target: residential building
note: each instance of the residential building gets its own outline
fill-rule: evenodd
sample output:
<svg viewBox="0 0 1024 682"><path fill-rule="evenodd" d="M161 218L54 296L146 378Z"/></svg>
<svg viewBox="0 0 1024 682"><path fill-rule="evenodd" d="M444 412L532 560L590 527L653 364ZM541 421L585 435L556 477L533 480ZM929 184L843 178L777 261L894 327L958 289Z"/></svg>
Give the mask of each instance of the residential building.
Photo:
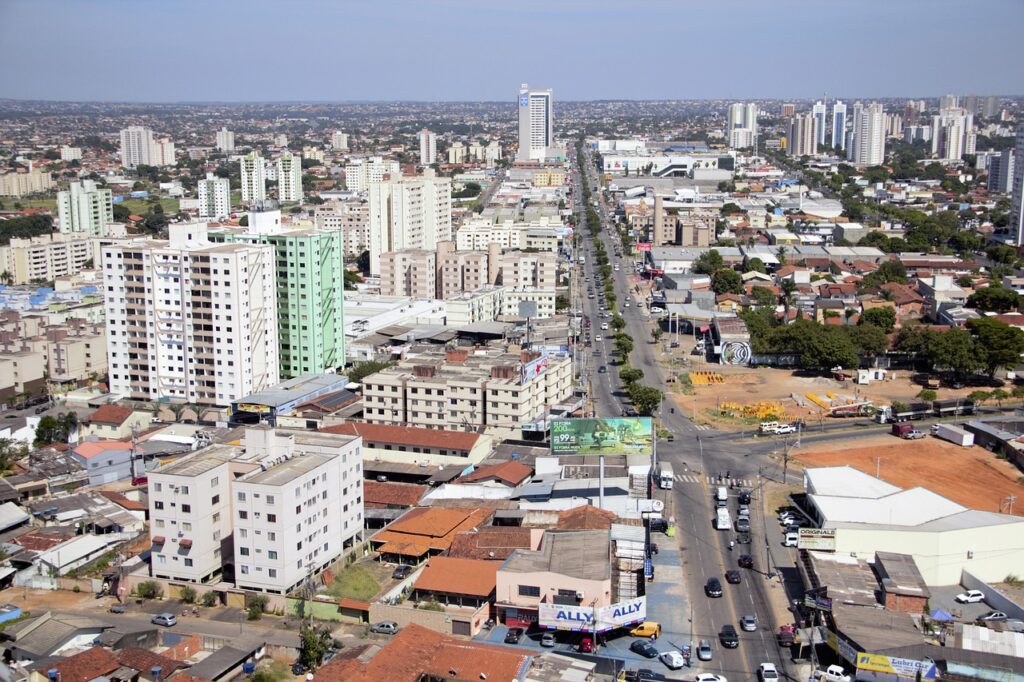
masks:
<svg viewBox="0 0 1024 682"><path fill-rule="evenodd" d="M283 134L278 134L274 136L273 141L274 146L281 148L287 148L289 141L287 135Z"/></svg>
<svg viewBox="0 0 1024 682"><path fill-rule="evenodd" d="M142 126L130 126L120 131L120 147L121 165L126 168L133 168L141 164L148 165L153 165L151 156L154 143L152 130Z"/></svg>
<svg viewBox="0 0 1024 682"><path fill-rule="evenodd" d="M497 320L504 313L506 287L494 285L487 285L471 291L449 297L445 301L447 305L447 315L446 322L448 326L455 327L467 326L480 322L488 322Z"/></svg>
<svg viewBox="0 0 1024 682"><path fill-rule="evenodd" d="M150 165L157 166L168 166L176 164L176 148L174 142L167 138L162 138L153 141L152 147L150 153Z"/></svg>
<svg viewBox="0 0 1024 682"><path fill-rule="evenodd" d="M50 172L46 170L30 168L27 172L17 172L0 174L0 196L19 198L33 194L51 191L55 185Z"/></svg>
<svg viewBox="0 0 1024 682"><path fill-rule="evenodd" d="M164 399L201 404L229 405L234 399L279 383L276 285L274 251L270 245L214 244L208 240L206 224L171 224L169 241L149 241L113 244L103 247L104 289L107 311L109 380L111 391L131 399L150 400Z"/></svg>
<svg viewBox="0 0 1024 682"><path fill-rule="evenodd" d="M319 163L324 163L326 158L324 150L310 145L304 145L302 152L302 159L310 159Z"/></svg>
<svg viewBox="0 0 1024 682"><path fill-rule="evenodd" d="M6 351L0 355L0 402L9 403L16 402L15 398L22 395L43 395L46 391L46 362L45 355L41 352L26 350Z"/></svg>
<svg viewBox="0 0 1024 682"><path fill-rule="evenodd" d="M35 282L51 282L56 278L75 274L83 270L93 258L92 240L85 234L74 234L52 233L29 238L11 238L10 243L0 247L0 270L11 274L13 284L29 284Z"/></svg>
<svg viewBox="0 0 1024 682"><path fill-rule="evenodd" d="M358 159L344 167L345 187L352 192L362 193L367 191L371 184L382 182L387 177L395 178L401 175L400 164L395 160L378 157L373 157L366 159Z"/></svg>
<svg viewBox="0 0 1024 682"><path fill-rule="evenodd" d="M71 181L68 190L57 192L58 228L62 233L102 237L107 236L107 225L113 222L112 190L105 188L99 189L93 180Z"/></svg>
<svg viewBox="0 0 1024 682"><path fill-rule="evenodd" d="M425 128L419 132L420 164L425 166L436 163L437 152L436 149L436 134Z"/></svg>
<svg viewBox="0 0 1024 682"><path fill-rule="evenodd" d="M460 141L456 141L448 148L448 164L454 165L465 164L467 157L467 147Z"/></svg>
<svg viewBox="0 0 1024 682"><path fill-rule="evenodd" d="M63 162L69 162L83 159L82 158L82 152L81 148L68 146L67 144L60 147L60 160Z"/></svg>
<svg viewBox="0 0 1024 682"><path fill-rule="evenodd" d="M225 126L216 133L216 147L218 151L228 153L235 151L235 136L233 132L228 130Z"/></svg>
<svg viewBox="0 0 1024 682"><path fill-rule="evenodd" d="M493 438L480 433L421 428L402 425L389 425L358 422L347 422L320 428L320 432L343 434L362 437L362 456L365 462L383 461L388 462L437 465L457 464L461 466L475 465L490 456L493 448Z"/></svg>
<svg viewBox="0 0 1024 682"><path fill-rule="evenodd" d="M959 99L957 96L950 94L939 97L939 110L955 108L959 106Z"/></svg>
<svg viewBox="0 0 1024 682"><path fill-rule="evenodd" d="M560 220L543 217L527 222L519 222L508 220L496 223L484 218L472 218L463 223L458 229L455 235L456 248L460 251L474 251L487 250L490 244L496 244L507 249L521 249L532 248L556 251L561 244L565 229Z"/></svg>
<svg viewBox="0 0 1024 682"><path fill-rule="evenodd" d="M258 152L254 151L241 159L240 166L242 201L250 204L261 203L266 200L266 171L265 160Z"/></svg>
<svg viewBox="0 0 1024 682"><path fill-rule="evenodd" d="M1007 149L990 157L989 162L987 187L989 191L1009 194L1013 193L1013 181L1015 170L1015 150Z"/></svg>
<svg viewBox="0 0 1024 682"><path fill-rule="evenodd" d="M887 138L902 139L903 135L903 119L901 115L897 113L887 113L885 116L885 133Z"/></svg>
<svg viewBox="0 0 1024 682"><path fill-rule="evenodd" d="M289 594L338 559L346 549L361 541L363 529L363 489L361 437L331 433L275 430L268 428L246 429L244 444L247 455L260 457L261 467L231 481L235 577L237 588L276 594Z"/></svg>
<svg viewBox="0 0 1024 682"><path fill-rule="evenodd" d="M231 213L231 192L229 179L218 177L211 173L207 173L205 179L199 180L197 184L197 189L199 205L198 213L199 219L220 219L228 217Z"/></svg>
<svg viewBox="0 0 1024 682"><path fill-rule="evenodd" d="M368 249L369 239L369 206L367 201L356 200L348 202L331 201L317 207L315 211L315 223L318 229L328 231L340 231L342 235L344 257L357 257Z"/></svg>
<svg viewBox="0 0 1024 682"><path fill-rule="evenodd" d="M532 89L525 83L520 86L518 97L518 144L517 161L544 161L548 151L554 144L553 93L551 89Z"/></svg>
<svg viewBox="0 0 1024 682"><path fill-rule="evenodd" d="M85 382L92 378L105 376L107 372L107 345L105 331L101 325L88 324L49 327L46 331L47 347L47 373L51 382L58 384Z"/></svg>
<svg viewBox="0 0 1024 682"><path fill-rule="evenodd" d="M965 154L974 154L976 147L976 133L974 129L974 114L958 107L941 108L939 113L932 118L932 144L931 151L933 156L944 161L960 161Z"/></svg>
<svg viewBox="0 0 1024 682"><path fill-rule="evenodd" d="M499 272L498 283L506 287L521 288L534 288L555 290L557 282L557 256L553 253L531 253L519 251L508 251L498 256Z"/></svg>
<svg viewBox="0 0 1024 682"><path fill-rule="evenodd" d="M729 106L727 124L729 140L733 140L738 131L742 131L738 136L751 140L751 144L741 145L729 145L735 147L751 147L758 133L757 126L758 108L755 103L734 103Z"/></svg>
<svg viewBox="0 0 1024 682"><path fill-rule="evenodd" d="M380 255L386 252L412 248L430 250L435 249L438 242L452 240L451 205L451 182L449 178L436 177L432 169L426 168L422 176L410 177L392 177L380 182L371 182L368 188L369 204L369 234L370 274L375 275L380 274Z"/></svg>
<svg viewBox="0 0 1024 682"><path fill-rule="evenodd" d="M498 141L493 140L487 144L484 153L484 159L488 167L493 167L496 161L501 160L502 156L501 146Z"/></svg>
<svg viewBox="0 0 1024 682"><path fill-rule="evenodd" d="M348 140L348 136L346 133L339 131L332 132L331 143L332 149L336 151L348 151L349 145Z"/></svg>
<svg viewBox="0 0 1024 682"><path fill-rule="evenodd" d="M492 277L490 260L500 253L500 249L495 249L492 253L477 251L453 251L453 242L441 242L437 250L437 263L438 277L437 298L445 300L463 293L475 291L484 286L495 283Z"/></svg>
<svg viewBox="0 0 1024 682"><path fill-rule="evenodd" d="M1015 152L1014 157L1022 161L1014 163L1011 209L1009 227L1010 234L1015 236L1017 245L1024 244L1024 124L1017 129Z"/></svg>
<svg viewBox="0 0 1024 682"><path fill-rule="evenodd" d="M345 366L344 309L344 269L341 231L290 229L282 226L280 210L271 209L249 212L247 228L219 228L210 233L210 241L272 246L275 255L271 272L276 280L276 323L280 377L285 378L334 370Z"/></svg>
<svg viewBox="0 0 1024 682"><path fill-rule="evenodd" d="M502 302L501 316L505 319L520 319L524 318L537 319L549 318L555 314L556 296L554 289L531 287L502 287L504 291Z"/></svg>
<svg viewBox="0 0 1024 682"><path fill-rule="evenodd" d="M784 103L781 108L781 116L785 118L793 118L796 114L796 105L791 103Z"/></svg>
<svg viewBox="0 0 1024 682"><path fill-rule="evenodd" d="M302 175L302 157L285 151L276 161L277 168L278 200L283 203L288 202L301 202L303 198Z"/></svg>
<svg viewBox="0 0 1024 682"><path fill-rule="evenodd" d="M432 299L437 297L437 264L435 251L424 249L403 249L401 250L384 252L380 257L380 266L381 296L408 296L419 299Z"/></svg>
<svg viewBox="0 0 1024 682"><path fill-rule="evenodd" d="M826 134L827 128L826 124L827 106L825 102L820 101L816 101L812 108L812 115L814 119L815 129L815 141L816 145L824 145L826 142Z"/></svg>
<svg viewBox="0 0 1024 682"><path fill-rule="evenodd" d="M787 136L787 149L789 154L793 156L810 156L816 154L816 141L818 137L817 128L817 118L809 114L798 114L789 121L789 132Z"/></svg>
<svg viewBox="0 0 1024 682"><path fill-rule="evenodd" d="M836 149L845 149L846 145L846 126L847 108L844 102L840 100L836 100L833 105L832 110L832 129L831 146Z"/></svg>
<svg viewBox="0 0 1024 682"><path fill-rule="evenodd" d="M847 158L857 166L872 166L882 164L885 158L885 113L881 103L873 103L865 107L858 101L854 106L853 126L851 136L850 145L847 150Z"/></svg>

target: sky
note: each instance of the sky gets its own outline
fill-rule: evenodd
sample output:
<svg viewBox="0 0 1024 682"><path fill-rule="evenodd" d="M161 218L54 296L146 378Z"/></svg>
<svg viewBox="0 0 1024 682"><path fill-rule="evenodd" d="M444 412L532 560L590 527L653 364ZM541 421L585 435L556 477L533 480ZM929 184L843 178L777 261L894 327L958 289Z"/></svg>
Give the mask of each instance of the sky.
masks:
<svg viewBox="0 0 1024 682"><path fill-rule="evenodd" d="M1024 0L169 0L0 0L0 41L9 60L0 74L0 98L127 102L424 100L429 101L512 101L521 82L554 89L556 100L627 99L711 99L843 97L926 97L947 93L1024 95Z"/></svg>

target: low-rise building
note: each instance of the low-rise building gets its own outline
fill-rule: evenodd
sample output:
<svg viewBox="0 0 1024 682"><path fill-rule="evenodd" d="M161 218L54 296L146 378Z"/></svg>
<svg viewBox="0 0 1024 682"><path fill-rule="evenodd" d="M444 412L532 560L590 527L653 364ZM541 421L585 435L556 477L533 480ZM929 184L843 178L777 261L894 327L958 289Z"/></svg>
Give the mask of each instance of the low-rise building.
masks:
<svg viewBox="0 0 1024 682"><path fill-rule="evenodd" d="M493 439L488 435L474 432L442 430L399 425L352 422L322 427L322 432L362 437L363 460L436 465L458 464L467 466L475 464L487 458L492 451Z"/></svg>
<svg viewBox="0 0 1024 682"><path fill-rule="evenodd" d="M93 242L88 234L74 234L53 233L29 238L12 238L9 244L0 247L0 268L10 274L14 284L24 284L53 281L57 278L79 273L94 260Z"/></svg>

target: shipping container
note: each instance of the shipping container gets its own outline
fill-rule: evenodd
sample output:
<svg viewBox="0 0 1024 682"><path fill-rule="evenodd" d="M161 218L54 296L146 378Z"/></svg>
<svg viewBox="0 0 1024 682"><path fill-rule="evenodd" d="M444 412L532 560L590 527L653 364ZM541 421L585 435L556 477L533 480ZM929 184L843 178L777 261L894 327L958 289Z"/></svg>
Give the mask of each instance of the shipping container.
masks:
<svg viewBox="0 0 1024 682"><path fill-rule="evenodd" d="M892 435L902 438L915 428L912 424L903 422L905 423L893 423L891 429Z"/></svg>
<svg viewBox="0 0 1024 682"><path fill-rule="evenodd" d="M954 424L940 424L936 426L934 435L939 438L952 442L963 447L972 447L974 444L974 434Z"/></svg>

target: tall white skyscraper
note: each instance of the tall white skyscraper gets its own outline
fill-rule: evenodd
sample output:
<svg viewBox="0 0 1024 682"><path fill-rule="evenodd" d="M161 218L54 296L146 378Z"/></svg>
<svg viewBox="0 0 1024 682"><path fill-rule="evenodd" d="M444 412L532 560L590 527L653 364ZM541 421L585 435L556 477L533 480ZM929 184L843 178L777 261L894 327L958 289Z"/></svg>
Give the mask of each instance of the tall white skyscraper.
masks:
<svg viewBox="0 0 1024 682"><path fill-rule="evenodd" d="M728 109L727 136L730 148L747 148L756 146L758 108L755 103L732 103Z"/></svg>
<svg viewBox="0 0 1024 682"><path fill-rule="evenodd" d="M436 163L436 135L427 129L423 129L419 133L420 159L420 164L425 166Z"/></svg>
<svg viewBox="0 0 1024 682"><path fill-rule="evenodd" d="M235 147L234 133L226 129L226 127L221 127L223 128L216 133L216 148L222 152L230 152L234 151Z"/></svg>
<svg viewBox="0 0 1024 682"><path fill-rule="evenodd" d="M266 201L266 172L265 161L259 153L254 151L241 159L240 166L242 202L255 203Z"/></svg>
<svg viewBox="0 0 1024 682"><path fill-rule="evenodd" d="M816 101L812 108L812 115L815 121L816 144L821 145L826 144L826 131L827 133L826 123L827 107L825 103L821 101Z"/></svg>
<svg viewBox="0 0 1024 682"><path fill-rule="evenodd" d="M70 183L69 190L58 192L57 198L58 220L58 228L62 233L103 237L107 235L107 225L113 222L112 193L110 189L98 189L94 181L86 180L81 182L74 181Z"/></svg>
<svg viewBox="0 0 1024 682"><path fill-rule="evenodd" d="M384 181L370 183L368 190L369 206L369 236L370 274L380 275L380 255L385 252L411 248L434 250L438 241L448 241L452 239L451 205L451 182L450 178L436 177L433 169L427 167L422 176L410 177L393 177Z"/></svg>
<svg viewBox="0 0 1024 682"><path fill-rule="evenodd" d="M176 148L174 142L167 138L161 138L158 140L154 140L150 153L150 164L154 166L164 166L175 165L176 161Z"/></svg>
<svg viewBox="0 0 1024 682"><path fill-rule="evenodd" d="M208 240L206 223L170 224L168 241L118 242L102 248L110 391L130 399L156 401L163 398L185 402L226 406L242 397L279 383L277 300L275 251L272 245L214 244ZM147 326L146 320L159 320L159 324Z"/></svg>
<svg viewBox="0 0 1024 682"><path fill-rule="evenodd" d="M847 151L847 158L857 165L862 166L873 166L883 163L885 156L886 123L884 109L880 103L873 103L865 107L857 101L854 105L854 113L853 124L850 137L851 144Z"/></svg>
<svg viewBox="0 0 1024 682"><path fill-rule="evenodd" d="M332 149L336 151L347 151L349 147L348 142L348 136L346 133L339 131L332 132L331 143Z"/></svg>
<svg viewBox="0 0 1024 682"><path fill-rule="evenodd" d="M817 128L817 118L809 113L801 113L790 119L787 141L787 149L789 154L793 156L813 156L816 152Z"/></svg>
<svg viewBox="0 0 1024 682"><path fill-rule="evenodd" d="M545 160L548 148L553 147L553 93L552 89L538 90L532 89L525 83L520 86L518 97L519 127L517 160L522 161Z"/></svg>
<svg viewBox="0 0 1024 682"><path fill-rule="evenodd" d="M378 157L372 157L368 159L358 159L347 165L344 170L346 187L351 192L365 192L371 183L382 181L385 175L390 175L393 179L401 176L400 164L395 160Z"/></svg>
<svg viewBox="0 0 1024 682"><path fill-rule="evenodd" d="M833 125L832 131L831 144L833 148L840 149L845 149L846 145L846 125L847 107L842 101L836 100L833 105L832 125Z"/></svg>
<svg viewBox="0 0 1024 682"><path fill-rule="evenodd" d="M989 163L987 189L993 192L1012 193L1015 164L1015 149L1006 149L990 158Z"/></svg>
<svg viewBox="0 0 1024 682"><path fill-rule="evenodd" d="M958 107L959 99L956 95L948 94L947 95L941 96L939 100L939 110L955 108Z"/></svg>
<svg viewBox="0 0 1024 682"><path fill-rule="evenodd" d="M941 109L939 114L933 117L932 126L932 155L941 160L958 161L966 154L974 154L976 149L976 133L974 129L974 115L963 109L955 108Z"/></svg>
<svg viewBox="0 0 1024 682"><path fill-rule="evenodd" d="M143 126L131 126L120 131L120 143L121 165L126 168L134 168L140 164L152 165L150 154L153 146L153 131Z"/></svg>
<svg viewBox="0 0 1024 682"><path fill-rule="evenodd" d="M278 198L280 202L301 202L303 198L302 177L302 157L285 151L277 160Z"/></svg>
<svg viewBox="0 0 1024 682"><path fill-rule="evenodd" d="M1012 205L1009 225L1011 234L1015 234L1017 245L1024 244L1024 124L1018 128L1016 138L1012 194Z"/></svg>
<svg viewBox="0 0 1024 682"><path fill-rule="evenodd" d="M230 215L231 211L230 188L230 182L228 178L220 178L211 173L207 173L205 179L200 180L197 184L199 207L199 219L218 219Z"/></svg>

